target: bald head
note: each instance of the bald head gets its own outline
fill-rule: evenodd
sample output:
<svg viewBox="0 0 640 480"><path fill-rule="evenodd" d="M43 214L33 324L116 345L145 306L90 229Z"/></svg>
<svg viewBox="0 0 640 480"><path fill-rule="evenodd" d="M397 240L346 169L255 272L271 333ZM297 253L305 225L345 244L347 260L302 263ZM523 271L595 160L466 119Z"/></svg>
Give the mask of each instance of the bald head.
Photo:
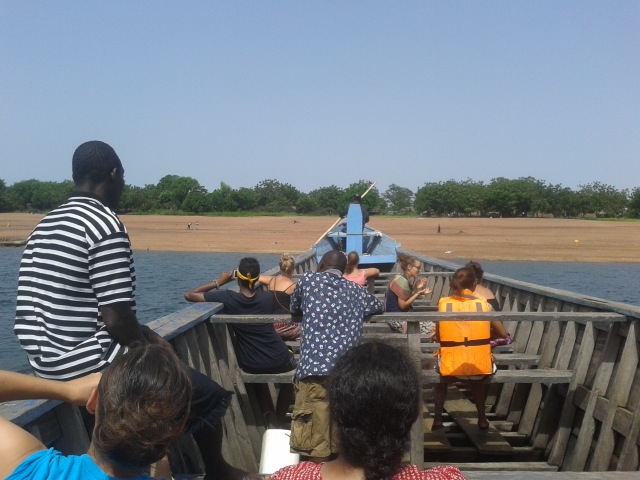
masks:
<svg viewBox="0 0 640 480"><path fill-rule="evenodd" d="M344 273L347 261L347 259L344 253L338 250L332 250L324 254L318 266L317 272L322 272L331 269L336 269L343 273Z"/></svg>

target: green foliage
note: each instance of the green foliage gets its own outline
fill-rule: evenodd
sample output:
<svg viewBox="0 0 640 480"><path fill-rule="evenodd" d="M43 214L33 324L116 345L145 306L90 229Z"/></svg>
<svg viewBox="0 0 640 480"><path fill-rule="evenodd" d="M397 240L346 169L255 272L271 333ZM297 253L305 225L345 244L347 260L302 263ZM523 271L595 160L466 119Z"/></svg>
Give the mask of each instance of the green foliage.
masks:
<svg viewBox="0 0 640 480"><path fill-rule="evenodd" d="M168 175L160 179L156 189L159 205L163 208L171 210L179 210L182 206L189 193L196 192L207 193L197 180L190 177L183 177L175 175Z"/></svg>
<svg viewBox="0 0 640 480"><path fill-rule="evenodd" d="M324 214L333 216L338 215L339 209L340 199L344 196L345 192L344 190L334 185L327 187L323 187L312 191L307 195L313 206L313 211L319 214Z"/></svg>
<svg viewBox="0 0 640 480"><path fill-rule="evenodd" d="M640 218L640 187L637 187L632 193L629 201L629 205L627 215L632 218Z"/></svg>
<svg viewBox="0 0 640 480"><path fill-rule="evenodd" d="M356 196L362 196L374 182L367 180L361 180L348 186L344 191L338 203L338 211L342 213L346 212L349 204L353 201ZM362 200L362 204L370 214L386 211L386 201L381 197L377 187L372 187Z"/></svg>
<svg viewBox="0 0 640 480"><path fill-rule="evenodd" d="M56 207L65 201L73 191L74 185L71 181L57 182L46 182L33 179L19 182L8 188L8 192L13 203L19 205L19 210L28 211L47 211Z"/></svg>
<svg viewBox="0 0 640 480"><path fill-rule="evenodd" d="M614 187L598 182L585 185L580 185L580 190L578 193L578 207L583 214L594 214L599 217L613 218L624 216L626 208L629 202L629 196L627 191L617 191Z"/></svg>
<svg viewBox="0 0 640 480"><path fill-rule="evenodd" d="M268 211L287 211L296 212L298 201L300 200L301 194L297 189L289 184L283 184L276 180L272 179L260 181L254 188L258 209Z"/></svg>
<svg viewBox="0 0 640 480"><path fill-rule="evenodd" d="M370 214L384 214L388 210L398 213L418 212L423 215L438 216L532 216L549 215L560 217L640 218L640 186L630 193L599 182L582 185L578 191L558 185L551 185L531 177L512 179L500 177L491 180L488 185L471 180L426 183L415 191L393 184L382 195L374 186L361 201ZM315 189L306 195L291 185L272 179L263 180L254 187L235 189L222 181L219 188L209 193L198 181L190 177L167 175L156 184L143 187L126 185L119 206L119 211L127 213L214 214L252 215L257 214L316 214L333 216L345 213L348 205L356 195L363 195L373 183L368 180L360 180L343 189L335 185ZM63 203L74 189L73 181L45 182L33 179L17 182L10 186L0 178L0 211L48 211Z"/></svg>
<svg viewBox="0 0 640 480"><path fill-rule="evenodd" d="M407 213L413 210L414 193L410 189L393 184L392 183L382 196L382 197L386 202L388 209L397 213Z"/></svg>

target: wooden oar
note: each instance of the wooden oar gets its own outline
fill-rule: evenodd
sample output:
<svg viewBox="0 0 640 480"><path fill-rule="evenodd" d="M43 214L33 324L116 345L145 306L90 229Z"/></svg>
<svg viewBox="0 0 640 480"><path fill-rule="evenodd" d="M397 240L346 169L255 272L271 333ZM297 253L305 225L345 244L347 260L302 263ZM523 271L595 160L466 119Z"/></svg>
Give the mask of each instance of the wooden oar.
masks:
<svg viewBox="0 0 640 480"><path fill-rule="evenodd" d="M371 189L375 186L377 182L373 182L368 188L360 197L361 199L368 194Z"/></svg>
<svg viewBox="0 0 640 480"><path fill-rule="evenodd" d="M342 219L343 218L338 218L331 227L328 228L317 240L313 245L314 245L321 241Z"/></svg>

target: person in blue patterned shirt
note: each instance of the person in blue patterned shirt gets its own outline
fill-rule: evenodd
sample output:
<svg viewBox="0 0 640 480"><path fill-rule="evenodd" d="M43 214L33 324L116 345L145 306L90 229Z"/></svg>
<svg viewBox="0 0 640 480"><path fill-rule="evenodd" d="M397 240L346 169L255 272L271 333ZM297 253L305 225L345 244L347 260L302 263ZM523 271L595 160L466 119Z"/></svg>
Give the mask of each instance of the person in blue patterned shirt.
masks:
<svg viewBox="0 0 640 480"><path fill-rule="evenodd" d="M291 449L317 462L322 462L338 452L337 433L331 425L326 387L328 376L340 355L360 342L364 317L383 312L383 303L361 286L342 277L348 260L342 251L332 250L323 256L316 272L307 272L301 277L291 298L291 311L294 316L302 316L303 333L301 338L300 359L296 372L296 384L297 394L292 418Z"/></svg>

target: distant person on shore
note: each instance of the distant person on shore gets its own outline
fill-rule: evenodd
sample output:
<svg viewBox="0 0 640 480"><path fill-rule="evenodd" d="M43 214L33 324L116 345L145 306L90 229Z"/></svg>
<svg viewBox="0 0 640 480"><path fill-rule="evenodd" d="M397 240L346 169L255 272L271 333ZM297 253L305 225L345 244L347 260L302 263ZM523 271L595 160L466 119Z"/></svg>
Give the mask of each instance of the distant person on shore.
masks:
<svg viewBox="0 0 640 480"><path fill-rule="evenodd" d="M359 269L359 256L357 252L353 251L347 255L347 263L343 277L360 285L366 287L368 278L378 276L380 272L380 270L376 268L369 268Z"/></svg>
<svg viewBox="0 0 640 480"><path fill-rule="evenodd" d="M129 349L150 343L161 345L169 356L174 355L171 345L147 326L139 324L135 311L135 271L131 246L126 228L113 210L117 207L124 189L124 168L114 149L104 142L90 141L79 146L74 153L72 161L73 178L76 190L65 203L48 214L38 223L29 238L22 257L19 274L15 325L14 330L22 347L26 351L31 366L38 376L49 379L68 380L102 370ZM205 462L208 478L240 479L246 473L229 465L222 456L221 449L223 432L219 425L230 401L231 394L205 375L190 369L193 398L187 429L193 434Z"/></svg>
<svg viewBox="0 0 640 480"><path fill-rule="evenodd" d="M78 405L86 405L86 409L96 417L88 453L81 455L63 455L54 448L48 448L30 433L0 416L0 478L11 480L72 479L99 479L128 478L132 480L148 480L152 478L148 474L151 464L164 460L167 469L166 456L171 442L181 434L188 419L192 391L189 372L175 355L168 355L161 346L146 344L118 357L102 374L93 374L66 382L54 381L12 372L0 371L0 402L24 399L50 399L61 400ZM159 477L171 476L167 470L153 472Z"/></svg>
<svg viewBox="0 0 640 480"><path fill-rule="evenodd" d="M295 267L295 260L290 254L286 253L281 255L279 263L280 275L271 276L267 275L260 275L259 282L267 287L267 291L272 292L276 305L276 309L273 313L290 313L290 307L291 297L295 287L295 283L292 279ZM302 329L298 323L278 322L273 324L277 333L286 341L291 341L296 340L300 337Z"/></svg>
<svg viewBox="0 0 640 480"><path fill-rule="evenodd" d="M474 294L485 298L492 307L494 311L501 311L501 307L493 292L482 284L484 272L480 264L472 261L465 265L473 270L476 277L476 283L474 291ZM507 345L512 343L512 338L505 328L502 322L498 320L493 320L491 323L491 346Z"/></svg>
<svg viewBox="0 0 640 480"><path fill-rule="evenodd" d="M337 359L349 348L359 343L365 317L382 312L383 305L365 289L342 277L346 266L346 256L337 249L324 254L318 266L317 272L305 272L297 284L291 300L292 315L302 315L303 334L301 338L300 359L295 375L297 392L292 422L291 449L315 462L325 461L333 454L338 452L335 431L331 426L326 390L328 377Z"/></svg>
<svg viewBox="0 0 640 480"><path fill-rule="evenodd" d="M437 370L440 374L441 383L435 385L434 417L432 431L443 427L442 414L448 383L462 381L469 384L478 415L478 427L486 430L489 426L485 411L485 404L488 388L486 378L495 372L490 343L490 322L477 320L467 321L438 321L436 328L436 337L440 345L437 364ZM438 312L488 312L493 309L484 298L475 295L473 291L476 284L476 279L473 269L465 266L455 271L450 283L452 295L438 300Z"/></svg>
<svg viewBox="0 0 640 480"><path fill-rule="evenodd" d="M371 342L355 347L349 350L338 359L329 379L328 393L330 410L339 441L339 451L337 459L321 464L305 462L280 469L271 476L271 480L334 480L355 479L378 480L461 480L465 478L456 466L439 466L422 472L416 465L401 466L402 460L408 446L411 427L422 413L419 388L418 374L408 357L398 349L382 343Z"/></svg>
<svg viewBox="0 0 640 480"><path fill-rule="evenodd" d="M272 294L264 291L256 291L255 287L260 276L260 265L257 259L250 257L241 258L237 271L222 272L217 279L187 291L184 296L188 302L218 302L224 304L223 313L230 315L245 315L274 314L275 304ZM284 341L276 332L272 323L238 323L229 325L235 336L237 344L237 357L239 365L245 372L258 374L267 373L283 373L293 370L296 366L293 356ZM276 407L276 419L280 424L285 422L288 408L293 402L293 386L290 384L281 386ZM227 289L221 291L219 287L231 282L236 276L239 292ZM260 393L260 398L263 402L263 410L268 416L270 399L266 400L268 391ZM267 418L267 423L274 423L272 418ZM267 387L259 383L258 387Z"/></svg>
<svg viewBox="0 0 640 480"><path fill-rule="evenodd" d="M420 297L430 293L432 289L426 288L427 280L419 277L422 267L422 262L417 257L400 254L398 257L402 274L398 275L390 282L385 295L386 313L401 312L407 312L412 310L414 302ZM433 322L424 321L420 323L420 330L422 334L429 335L433 335L435 326ZM388 321L390 328L399 332L406 332L406 322L392 321Z"/></svg>

